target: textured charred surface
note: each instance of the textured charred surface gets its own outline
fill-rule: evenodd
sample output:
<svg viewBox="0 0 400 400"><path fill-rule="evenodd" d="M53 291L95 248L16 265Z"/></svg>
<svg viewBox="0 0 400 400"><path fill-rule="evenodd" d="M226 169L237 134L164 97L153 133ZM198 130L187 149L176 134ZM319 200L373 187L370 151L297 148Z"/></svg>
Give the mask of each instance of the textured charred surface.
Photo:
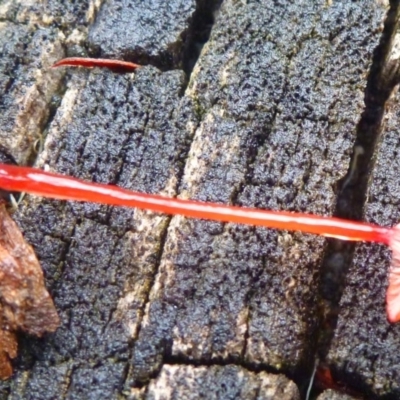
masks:
<svg viewBox="0 0 400 400"><path fill-rule="evenodd" d="M72 55L83 51L83 39L86 35L87 28L96 15L95 3L87 0L75 2L56 0L47 0L39 2L24 2L16 0L11 0L0 3L0 111L0 135L1 143L19 164L25 164L32 161L37 143L42 138L60 100L63 90L63 71L49 70L52 64L66 55L65 50Z"/></svg>
<svg viewBox="0 0 400 400"><path fill-rule="evenodd" d="M366 71L379 37L362 30L357 22L362 15L379 28L383 14L376 14L375 5L360 8L341 3L328 10L305 1L301 7L282 5L280 12L274 7L226 1L221 8L209 41L193 72L187 95L192 98L202 122L193 140L182 184L182 196L205 200L276 209L304 210L330 215L336 204L334 185L347 171L358 116L363 106L362 70ZM148 375L157 371L163 360L222 360L269 366L291 372L310 367L318 321L317 306L318 269L323 255L324 241L311 236L175 218L170 226L162 260L138 340L134 345L130 377L135 384L146 382ZM300 22L296 34L280 30L295 20ZM364 51L364 67L352 54ZM334 81L340 68L344 78L339 87ZM340 66L334 62L339 51L342 59ZM366 36L370 38L367 46L361 44ZM235 26L246 27L239 34ZM340 25L344 20L353 22Z"/></svg>
<svg viewBox="0 0 400 400"><path fill-rule="evenodd" d="M106 57L134 60L139 63L153 62L160 66L169 67L177 67L181 66L190 24L196 9L196 0L176 0L168 3L162 0L152 0L147 2L127 0L113 0L105 3L89 33L89 44L97 54Z"/></svg>
<svg viewBox="0 0 400 400"><path fill-rule="evenodd" d="M317 400L355 400L356 398L349 395L347 395L330 389L325 391L322 394L317 397Z"/></svg>
<svg viewBox="0 0 400 400"><path fill-rule="evenodd" d="M298 378L313 366L319 323L319 269L324 253L325 240L307 235L155 215L146 212L91 205L56 202L28 197L16 216L29 242L33 244L44 268L49 287L62 320L62 327L54 334L42 340L23 339L15 379L0 386L0 395L5 398L104 398L157 396L166 387L172 398L207 381L211 393L228 393L233 398L246 398L289 387L296 393L294 386L281 376L247 371L251 370L282 371ZM107 71L74 70L65 77L65 87L57 86L48 93L66 92L55 115L44 116L37 131L48 130L48 136L35 165L97 182L113 183L136 190L249 206L312 212L327 215L334 213L337 200L336 186L349 168L374 50L378 46L386 10L385 2L311 1L261 3L225 0L216 16L211 36L193 70L188 87L183 70L162 72L154 67L143 67L135 74L120 75ZM105 2L95 18L100 2L85 9L83 3L69 7L62 2L48 2L54 21L43 21L41 6L25 8L11 1L3 22L5 29L20 29L18 41L3 41L11 64L4 63L4 100L10 103L10 115L17 115L22 100L13 100L13 88L9 76L19 61L12 56L25 57L22 47L30 48L34 35L39 33L26 22L19 24L23 9L47 29L64 36L62 50L71 55L84 51L85 35L90 26L89 49L105 56L142 57L165 69L194 63L189 48L201 30L195 13L208 2L153 2L153 9L132 8L136 2ZM22 154L5 133L4 154L20 162L34 156L29 144ZM74 14L77 31L69 31L69 16ZM383 304L383 286L373 299ZM26 64L17 77L31 73ZM128 27L137 19L141 25L132 30ZM379 307L379 321L384 323L384 311ZM363 360L351 359L362 370ZM114 20L117 15L129 16L119 22ZM51 34L47 43L55 45ZM356 382L365 388L363 378ZM380 392L373 384L370 391ZM33 46L36 52L45 46Z"/></svg>
<svg viewBox="0 0 400 400"><path fill-rule="evenodd" d="M60 329L44 343L37 343L34 353L44 355L34 365L42 371L47 365L61 364L69 383L65 393L68 398L98 398L99 390L116 397L116 388L121 388L129 355L129 343L135 336L142 309L147 298L161 249L168 217L148 215L139 211L114 210L99 206L76 204L69 205L37 199L19 211L17 218L31 242L42 249L37 251L47 275L62 322ZM183 74L178 71L162 74L153 68L144 68L136 75L117 75L106 72L88 73L77 73L65 95L63 103L52 125L40 162L49 168L96 181L111 182L146 192L164 192L173 195L179 176L180 167L185 157L188 138L180 124L181 113L185 113L185 104L178 106L184 80ZM93 372L88 362L98 365ZM188 111L185 122L189 123L190 115ZM30 379L25 389L29 393Z"/></svg>
<svg viewBox="0 0 400 400"><path fill-rule="evenodd" d="M32 25L37 24L40 26L48 25L49 26L55 26L66 31L71 31L87 24L87 20L91 13L95 12L96 8L94 4L91 0L83 0L75 2L59 0L43 0L39 2L35 2L14 0L3 1L0 7L0 20L8 20L20 24Z"/></svg>
<svg viewBox="0 0 400 400"><path fill-rule="evenodd" d="M273 375L262 372L257 374L249 372L242 368L234 365L203 367L168 365L164 365L158 377L150 382L147 393L143 398L148 400L157 398L161 392L166 400L179 399L196 399L203 398L206 391L206 398L211 400L224 399L256 399L265 400L270 399L295 400L300 399L299 393L297 387L285 377L281 375Z"/></svg>
<svg viewBox="0 0 400 400"><path fill-rule="evenodd" d="M180 68L191 69L192 57L197 57L198 50L207 39L217 9L222 0L176 0L167 2L160 0L153 0L145 2L138 0L113 0L104 3L89 33L88 44L92 53L98 56L131 60L143 64L151 64L163 69Z"/></svg>
<svg viewBox="0 0 400 400"><path fill-rule="evenodd" d="M40 138L50 114L50 103L60 84L61 73L57 72L52 75L48 72L48 68L60 57L64 54L57 36L57 30L51 28L40 30L36 30L26 25L22 25L11 22L0 22L0 51L2 55L0 59L0 109L0 139L3 146L7 148L9 154L20 163L26 163L30 157L36 141Z"/></svg>
<svg viewBox="0 0 400 400"><path fill-rule="evenodd" d="M336 373L337 378L348 384L364 387L370 394L374 393L395 399L400 396L400 379L398 367L400 358L396 350L400 345L400 326L387 323L385 312L385 293L387 286L387 274L391 258L390 250L377 245L362 244L356 247L355 257L347 278L347 285L340 304L341 311L335 335L329 355L329 360ZM399 93L392 100L382 137L365 209L365 219L372 222L390 226L396 224L400 219L399 206L400 190L399 177L400 166L398 154L400 144L398 130L400 120Z"/></svg>

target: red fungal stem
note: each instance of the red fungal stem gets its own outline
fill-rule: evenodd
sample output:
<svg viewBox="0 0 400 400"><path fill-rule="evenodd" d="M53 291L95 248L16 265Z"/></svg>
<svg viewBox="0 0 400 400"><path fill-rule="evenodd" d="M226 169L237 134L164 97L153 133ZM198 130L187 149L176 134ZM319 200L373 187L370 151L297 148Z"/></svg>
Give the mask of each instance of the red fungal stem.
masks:
<svg viewBox="0 0 400 400"><path fill-rule="evenodd" d="M63 59L55 63L52 67L54 68L62 66L74 66L90 68L98 67L128 71L133 71L140 67L140 65L134 63L123 61L118 60L102 59L86 58L74 57Z"/></svg>
<svg viewBox="0 0 400 400"><path fill-rule="evenodd" d="M0 164L0 188L10 191L18 191L56 199L83 201L113 205L139 208L163 213L217 221L254 225L277 229L293 230L346 240L356 241L379 242L390 246L394 252L393 257L395 263L399 263L400 255L400 231L399 227L387 228L376 225L336 218L291 212L263 210L173 198L130 191L116 186L86 182L78 179L57 174L41 171L37 169ZM387 314L390 322L400 321L400 275L398 266L393 264L389 277L389 286L387 294Z"/></svg>
<svg viewBox="0 0 400 400"><path fill-rule="evenodd" d="M268 228L294 230L347 240L377 242L389 244L390 229L370 224L334 218L292 212L263 210L196 201L179 199L130 191L116 186L86 182L78 179L47 172L43 172L37 169L0 164L0 188L11 191L21 191L46 197L68 200L83 201L122 206L134 207L168 214L181 215L188 217L261 226Z"/></svg>

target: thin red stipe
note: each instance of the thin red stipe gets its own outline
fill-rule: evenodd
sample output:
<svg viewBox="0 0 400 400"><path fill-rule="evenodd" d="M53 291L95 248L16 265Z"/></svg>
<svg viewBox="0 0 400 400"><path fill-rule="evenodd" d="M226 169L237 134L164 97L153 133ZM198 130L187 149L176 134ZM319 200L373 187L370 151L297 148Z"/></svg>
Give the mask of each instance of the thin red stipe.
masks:
<svg viewBox="0 0 400 400"><path fill-rule="evenodd" d="M63 59L57 62L52 66L53 68L63 66L74 66L90 68L98 67L103 68L107 68L115 70L133 71L140 67L140 65L134 63L123 61L118 60L102 59L86 58L74 57Z"/></svg>
<svg viewBox="0 0 400 400"><path fill-rule="evenodd" d="M130 191L116 186L86 182L79 179L41 171L37 169L0 164L0 188L10 191L19 191L41 196L58 199L92 202L113 205L139 208L168 214L181 215L188 217L260 226L277 229L294 230L330 237L353 241L379 242L390 246L393 251L393 263L389 277L389 286L387 294L387 314L390 322L396 322L400 320L400 275L399 271L400 249L400 228L397 226L393 228L386 228L371 224L309 214L264 210L172 198Z"/></svg>

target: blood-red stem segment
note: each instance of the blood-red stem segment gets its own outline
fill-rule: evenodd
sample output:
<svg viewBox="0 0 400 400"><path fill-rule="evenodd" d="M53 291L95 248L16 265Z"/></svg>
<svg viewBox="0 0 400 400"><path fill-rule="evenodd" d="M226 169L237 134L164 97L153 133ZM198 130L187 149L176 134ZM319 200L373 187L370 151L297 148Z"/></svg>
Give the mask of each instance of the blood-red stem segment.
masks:
<svg viewBox="0 0 400 400"><path fill-rule="evenodd" d="M173 198L130 191L116 186L86 182L78 179L25 167L19 167L0 164L0 188L10 191L21 191L41 196L60 199L91 202L114 205L140 208L163 213L210 220L254 225L278 229L294 230L347 240L377 242L389 244L391 229L370 224L334 218L292 212L263 210Z"/></svg>
<svg viewBox="0 0 400 400"><path fill-rule="evenodd" d="M386 228L371 224L335 218L292 212L263 210L172 198L130 191L116 186L86 182L78 179L48 172L43 172L37 169L0 164L0 188L10 191L20 191L41 196L58 199L92 202L106 204L141 208L163 213L219 221L254 225L277 229L294 230L347 240L377 242L389 245L393 252L391 268L389 274L389 284L386 295L387 311L387 318L392 323L400 320L400 225L393 228Z"/></svg>
<svg viewBox="0 0 400 400"><path fill-rule="evenodd" d="M52 67L71 66L83 67L90 68L96 67L107 68L115 70L133 71L140 67L140 65L133 63L124 61L107 59L82 58L78 57L72 57L63 59L55 63Z"/></svg>

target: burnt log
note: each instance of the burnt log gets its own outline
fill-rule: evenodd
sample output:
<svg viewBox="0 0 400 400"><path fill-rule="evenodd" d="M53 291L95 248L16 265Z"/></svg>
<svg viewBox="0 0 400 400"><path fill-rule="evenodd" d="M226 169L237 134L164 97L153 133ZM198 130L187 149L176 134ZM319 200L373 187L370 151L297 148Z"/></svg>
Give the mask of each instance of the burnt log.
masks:
<svg viewBox="0 0 400 400"><path fill-rule="evenodd" d="M395 102L387 103L397 78L394 56L397 6L371 0L360 2L314 0L266 2L226 0L150 1L146 8L140 0L82 1L77 6L58 0L28 6L15 0L0 5L0 106L2 110L0 133L2 158L93 181L113 184L140 191L243 206L362 218L389 225L396 221L395 198L386 199L395 184L397 163L373 165L374 158L387 159L384 147L379 150L385 116L395 124ZM338 380L353 390L373 396L399 396L396 348L396 328L386 321L384 305L388 253L371 245L351 246L311 235L168 216L139 210L48 200L26 195L14 217L39 259L61 320L60 329L42 339L20 336L20 355L14 363L14 378L0 384L0 398L48 399L58 397L71 399L156 398L199 398L206 389L212 398L299 398L304 394L317 357L327 363ZM117 57L144 64L137 72L126 74L97 69L50 69L53 62L65 56ZM381 345L361 347L369 328ZM390 167L393 173L383 186L381 174ZM369 196L372 211L364 210L363 199ZM392 159L399 144L392 143Z"/></svg>

